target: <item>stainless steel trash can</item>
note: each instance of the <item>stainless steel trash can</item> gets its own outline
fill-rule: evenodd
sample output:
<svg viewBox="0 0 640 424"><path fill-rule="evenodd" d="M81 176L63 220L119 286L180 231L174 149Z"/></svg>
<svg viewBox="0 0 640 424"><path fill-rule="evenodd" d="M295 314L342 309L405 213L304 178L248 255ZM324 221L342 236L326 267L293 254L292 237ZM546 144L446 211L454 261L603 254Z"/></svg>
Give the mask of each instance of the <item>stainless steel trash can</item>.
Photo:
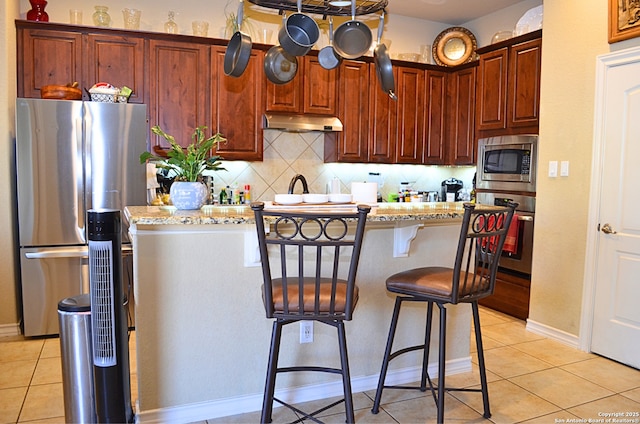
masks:
<svg viewBox="0 0 640 424"><path fill-rule="evenodd" d="M65 421L71 423L97 423L94 388L90 295L85 294L63 299L58 303L58 311L62 367Z"/></svg>

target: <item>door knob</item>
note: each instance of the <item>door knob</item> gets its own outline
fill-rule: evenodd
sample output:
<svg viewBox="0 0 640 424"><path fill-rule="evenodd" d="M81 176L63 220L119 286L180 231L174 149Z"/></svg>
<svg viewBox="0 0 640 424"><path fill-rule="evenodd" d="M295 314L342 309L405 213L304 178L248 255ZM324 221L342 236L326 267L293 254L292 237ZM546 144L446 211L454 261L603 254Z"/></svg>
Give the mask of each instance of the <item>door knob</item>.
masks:
<svg viewBox="0 0 640 424"><path fill-rule="evenodd" d="M605 234L616 234L616 231L612 228L610 224L607 223L603 225L601 229Z"/></svg>

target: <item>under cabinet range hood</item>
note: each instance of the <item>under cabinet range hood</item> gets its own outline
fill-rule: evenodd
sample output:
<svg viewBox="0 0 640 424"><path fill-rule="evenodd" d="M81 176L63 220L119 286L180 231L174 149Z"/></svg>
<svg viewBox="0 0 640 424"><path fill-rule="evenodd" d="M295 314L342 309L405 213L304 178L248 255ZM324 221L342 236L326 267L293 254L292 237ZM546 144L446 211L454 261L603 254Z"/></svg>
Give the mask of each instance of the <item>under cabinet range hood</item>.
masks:
<svg viewBox="0 0 640 424"><path fill-rule="evenodd" d="M339 132L343 130L343 124L337 117L308 115L278 114L264 114L263 119L263 129L276 129L284 131L295 132L319 131L330 132Z"/></svg>

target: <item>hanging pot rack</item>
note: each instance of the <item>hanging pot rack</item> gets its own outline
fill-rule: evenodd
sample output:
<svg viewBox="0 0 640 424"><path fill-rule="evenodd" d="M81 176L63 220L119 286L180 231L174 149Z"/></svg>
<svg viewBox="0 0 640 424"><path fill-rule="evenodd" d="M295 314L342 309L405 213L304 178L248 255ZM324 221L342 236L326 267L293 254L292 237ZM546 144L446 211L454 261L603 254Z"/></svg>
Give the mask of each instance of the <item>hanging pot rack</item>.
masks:
<svg viewBox="0 0 640 424"><path fill-rule="evenodd" d="M302 5L301 12L306 13L323 15L323 17L330 16L351 16L351 1L325 0L303 0ZM251 3L263 7L277 10L281 13L284 11L292 11L297 12L297 0L247 0ZM356 16L371 14L378 12L386 8L388 4L388 0L356 0Z"/></svg>

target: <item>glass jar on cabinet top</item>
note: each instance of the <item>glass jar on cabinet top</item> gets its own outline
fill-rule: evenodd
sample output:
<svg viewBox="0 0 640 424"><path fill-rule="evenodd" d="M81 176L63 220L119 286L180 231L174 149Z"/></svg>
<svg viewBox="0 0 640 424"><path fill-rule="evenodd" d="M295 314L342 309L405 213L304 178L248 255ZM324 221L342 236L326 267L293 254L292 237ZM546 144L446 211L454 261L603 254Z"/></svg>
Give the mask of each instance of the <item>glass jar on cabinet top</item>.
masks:
<svg viewBox="0 0 640 424"><path fill-rule="evenodd" d="M175 12L173 11L169 11L168 14L168 21L164 24L165 32L171 34L177 34L178 32L178 27L175 21Z"/></svg>
<svg viewBox="0 0 640 424"><path fill-rule="evenodd" d="M111 23L111 18L108 12L108 6L95 5L95 11L92 16L94 24L99 27L109 27Z"/></svg>

